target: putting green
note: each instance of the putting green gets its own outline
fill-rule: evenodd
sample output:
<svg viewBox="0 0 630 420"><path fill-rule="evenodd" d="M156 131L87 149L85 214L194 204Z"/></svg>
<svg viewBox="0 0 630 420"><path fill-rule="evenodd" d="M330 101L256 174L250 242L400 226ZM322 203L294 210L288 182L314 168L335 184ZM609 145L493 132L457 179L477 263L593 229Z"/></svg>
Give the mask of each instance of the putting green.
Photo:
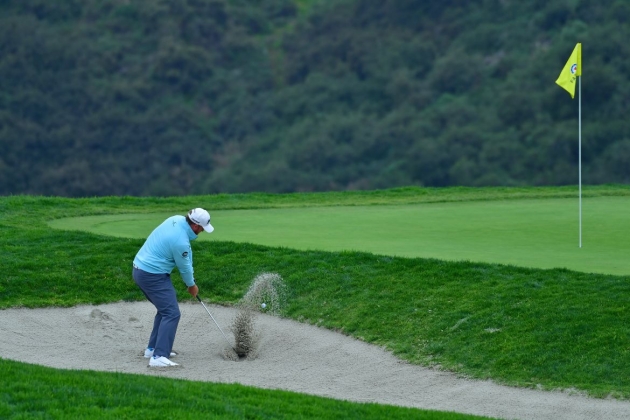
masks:
<svg viewBox="0 0 630 420"><path fill-rule="evenodd" d="M323 250L332 251L353 250L393 256L433 258L447 260L465 260L541 268L566 268L579 271L630 276L630 220L627 216L630 197L597 197L583 199L582 249L579 245L578 199L539 199L402 205L348 206L243 210L210 210L215 233L202 233L198 239L243 242L305 250ZM100 234L143 239L160 223L173 213L149 213L84 217L54 220L48 224L55 229L82 230Z"/></svg>

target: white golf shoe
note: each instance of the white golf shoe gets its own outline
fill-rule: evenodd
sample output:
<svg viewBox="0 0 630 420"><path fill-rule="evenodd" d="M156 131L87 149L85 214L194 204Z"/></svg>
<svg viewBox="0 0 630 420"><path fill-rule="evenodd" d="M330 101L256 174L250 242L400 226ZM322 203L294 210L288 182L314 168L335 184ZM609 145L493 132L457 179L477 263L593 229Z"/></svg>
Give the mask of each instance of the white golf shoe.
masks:
<svg viewBox="0 0 630 420"><path fill-rule="evenodd" d="M171 361L167 358L162 356L158 357L154 356L150 358L149 363L149 367L171 367L178 366L180 365Z"/></svg>
<svg viewBox="0 0 630 420"><path fill-rule="evenodd" d="M146 348L144 352L144 358L150 358L153 356L154 350L153 348ZM170 352L170 356L168 357L174 357L178 355L176 352Z"/></svg>

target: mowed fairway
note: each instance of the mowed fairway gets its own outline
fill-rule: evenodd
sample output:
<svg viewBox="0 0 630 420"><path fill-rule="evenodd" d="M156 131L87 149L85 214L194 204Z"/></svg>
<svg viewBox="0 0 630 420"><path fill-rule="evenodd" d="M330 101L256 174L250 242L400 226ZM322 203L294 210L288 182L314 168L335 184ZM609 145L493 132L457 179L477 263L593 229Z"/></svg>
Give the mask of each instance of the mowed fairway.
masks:
<svg viewBox="0 0 630 420"><path fill-rule="evenodd" d="M579 248L578 200L562 198L459 202L403 205L344 206L212 211L212 203L199 203L210 210L216 231L210 235L201 234L199 240L247 242L263 245L287 247L301 250L362 251L385 255L485 262L540 268L566 268L577 271L621 275L630 275L630 220L627 209L630 205L629 197L592 197L583 199L583 247ZM161 222L173 213L151 213L148 207L148 213L83 217L55 220L49 224L57 229L84 230L99 234L127 237L144 238Z"/></svg>

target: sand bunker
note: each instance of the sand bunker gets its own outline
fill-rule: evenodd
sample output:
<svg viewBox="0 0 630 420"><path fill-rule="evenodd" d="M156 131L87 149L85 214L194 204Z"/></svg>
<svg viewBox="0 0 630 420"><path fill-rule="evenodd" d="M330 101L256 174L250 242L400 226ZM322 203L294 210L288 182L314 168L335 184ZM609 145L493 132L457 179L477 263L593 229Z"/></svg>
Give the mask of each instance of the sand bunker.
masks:
<svg viewBox="0 0 630 420"><path fill-rule="evenodd" d="M630 402L595 399L559 392L548 392L499 386L489 381L476 381L459 378L453 374L410 365L397 359L382 349L331 331L264 314L256 314L256 328L260 335L256 358L236 363L223 357L226 341L209 321L207 313L199 303L184 303L180 304L182 315L174 349L180 353L174 360L183 366L173 369L150 369L142 355L150 331L155 310L149 302L121 303L70 308L12 309L0 310L0 357L57 368L94 370L131 373L226 383L236 383L270 389L280 389L358 402L368 402L465 413L508 419L544 419L557 420L630 419ZM207 305L220 325L230 325L239 309Z"/></svg>

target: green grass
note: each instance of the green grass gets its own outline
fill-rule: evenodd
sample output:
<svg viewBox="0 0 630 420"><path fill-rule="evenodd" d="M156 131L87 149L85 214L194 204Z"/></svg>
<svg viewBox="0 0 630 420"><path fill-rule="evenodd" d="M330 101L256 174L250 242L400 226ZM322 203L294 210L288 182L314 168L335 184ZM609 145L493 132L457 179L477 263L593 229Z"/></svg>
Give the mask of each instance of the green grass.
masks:
<svg viewBox="0 0 630 420"><path fill-rule="evenodd" d="M194 241L195 267L202 294L219 303L232 304L242 297L254 276L267 270L280 273L289 286L290 300L283 316L333 329L384 347L412 363L435 365L469 376L522 387L574 388L599 397L609 396L626 398L630 397L630 339L630 284L628 276L592 274L561 269L546 270L493 264L396 257L358 252L308 251L225 241ZM0 256L4 274L0 279L0 308L18 307L67 306L78 304L144 300L129 276L131 261L144 239L110 237L89 233L49 229L47 221L67 217L114 214L165 213L179 214L196 205L218 210L353 205L369 206L439 202L475 202L493 204L494 200L555 199L574 195L574 189L565 188L496 189L488 188L421 189L413 188L367 192L275 195L253 194L168 198L115 197L80 199L17 196L0 198ZM19 418L28 407L13 400L21 395L37 406L38 387L29 388L34 373L50 381L49 387L68 390L63 394L77 402L77 407L61 406L60 410L88 410L94 401L84 397L94 392L83 380L68 376L79 385L70 388L65 381L68 373L1 360L0 386L5 390L17 385L20 392L0 393L0 417ZM138 387L125 392L131 396L119 405L135 414L141 407L132 403L154 384L155 378L140 378ZM238 391L214 384L198 384L204 395L216 392L230 404L240 405ZM585 187L585 197L630 196L626 186ZM110 381L128 381L126 375L75 373L112 388ZM274 392L250 395L253 404L280 416L267 401ZM191 392L177 382L164 380L173 395L173 402ZM362 404L350 404L347 413L338 416L331 411L322 417L352 417ZM181 300L190 299L177 275L173 275ZM164 414L154 406L141 414L144 418ZM382 417L397 417L397 413L386 408ZM51 397L40 404L62 404ZM190 413L204 413L193 406ZM423 418L419 409L412 414Z"/></svg>
<svg viewBox="0 0 630 420"><path fill-rule="evenodd" d="M295 249L337 251L353 250L393 256L433 258L452 261L463 260L507 264L537 268L567 268L578 271L620 275L630 274L630 234L630 219L626 217L626 210L630 204L630 197L589 197L583 200L583 247L579 248L578 202L575 198L533 199L411 204L402 205L311 207L212 211L215 232L211 235L200 235L199 240L247 242L268 246L282 246ZM52 227L60 229L82 230L100 234L132 238L145 238L169 213L136 214L60 218L50 223Z"/></svg>
<svg viewBox="0 0 630 420"><path fill-rule="evenodd" d="M370 419L470 420L486 418L452 413L446 413L372 404L358 404L282 391L271 391L236 385L215 384L127 374L86 371L65 371L8 361L0 359L2 391L0 401L0 418L5 419L65 419L69 418L84 419L209 419L303 419L307 418Z"/></svg>

